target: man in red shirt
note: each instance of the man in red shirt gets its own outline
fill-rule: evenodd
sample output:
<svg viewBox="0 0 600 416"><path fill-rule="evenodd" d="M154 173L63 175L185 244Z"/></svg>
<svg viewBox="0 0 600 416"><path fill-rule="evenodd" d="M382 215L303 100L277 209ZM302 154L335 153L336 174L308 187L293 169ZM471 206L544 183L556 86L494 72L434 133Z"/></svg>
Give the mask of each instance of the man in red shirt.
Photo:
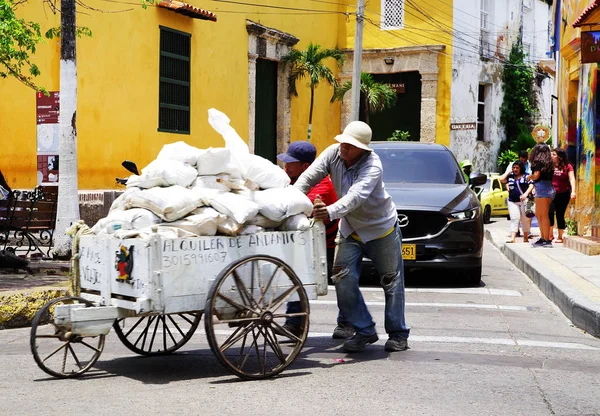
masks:
<svg viewBox="0 0 600 416"><path fill-rule="evenodd" d="M314 145L309 142L303 141L291 142L286 153L277 155L277 159L281 160L284 164L284 169L290 178L293 185L299 177L315 160L317 151ZM332 183L329 177L325 177L324 179L310 190L307 195L312 202L318 197L328 206L336 202L338 198ZM326 230L327 263L328 277L332 275L333 262L335 249L335 241L338 229L338 219L331 221L327 219L324 223ZM338 327L346 330L345 332L338 329L336 338L350 338L354 333L353 328L344 326L340 321L340 317L338 317ZM299 324L294 325L294 320L289 320L286 324L286 329L295 334L300 332Z"/></svg>

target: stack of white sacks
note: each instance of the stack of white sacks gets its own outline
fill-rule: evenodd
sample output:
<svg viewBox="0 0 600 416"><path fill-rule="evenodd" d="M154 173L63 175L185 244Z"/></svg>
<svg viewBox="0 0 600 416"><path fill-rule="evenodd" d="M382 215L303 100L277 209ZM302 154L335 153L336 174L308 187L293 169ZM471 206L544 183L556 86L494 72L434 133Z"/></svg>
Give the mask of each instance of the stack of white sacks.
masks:
<svg viewBox="0 0 600 416"><path fill-rule="evenodd" d="M144 168L139 176L133 175L128 179L125 192L114 201L107 217L100 220L91 230L96 234L110 234L117 238L146 238L156 233L169 238L183 237L250 234L270 230L305 230L311 225L308 217L312 210L312 204L308 197L294 187L289 185L290 181L284 170L264 158L249 153L248 147L231 126L227 116L215 109L209 109L209 124L224 137L225 148L198 149L181 141L164 146L154 161Z"/></svg>

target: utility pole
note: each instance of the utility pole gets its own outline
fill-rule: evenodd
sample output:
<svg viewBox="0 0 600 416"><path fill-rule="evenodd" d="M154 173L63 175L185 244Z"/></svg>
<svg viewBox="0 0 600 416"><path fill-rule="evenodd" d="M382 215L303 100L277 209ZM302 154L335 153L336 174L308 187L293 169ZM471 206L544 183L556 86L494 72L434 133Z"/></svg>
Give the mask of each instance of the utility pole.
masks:
<svg viewBox="0 0 600 416"><path fill-rule="evenodd" d="M353 60L352 88L351 95L351 108L350 121L355 121L359 120L360 100L362 52L364 16L364 0L358 0L356 16L356 25L355 40Z"/></svg>

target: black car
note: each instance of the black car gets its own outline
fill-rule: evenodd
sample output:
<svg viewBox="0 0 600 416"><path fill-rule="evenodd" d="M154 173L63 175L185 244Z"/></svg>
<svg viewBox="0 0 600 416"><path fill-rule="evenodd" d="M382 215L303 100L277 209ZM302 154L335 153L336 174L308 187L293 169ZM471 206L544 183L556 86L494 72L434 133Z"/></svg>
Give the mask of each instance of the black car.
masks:
<svg viewBox="0 0 600 416"><path fill-rule="evenodd" d="M382 161L384 185L397 207L398 217L403 237L403 257L405 261L405 269L438 269L445 272L450 269L459 270L461 278L469 284L478 285L481 280L483 240L484 236L481 204L476 195L465 181L462 171L453 154L446 146L440 144L412 142L372 142L371 146ZM486 180L486 175L471 175L471 186L482 185Z"/></svg>

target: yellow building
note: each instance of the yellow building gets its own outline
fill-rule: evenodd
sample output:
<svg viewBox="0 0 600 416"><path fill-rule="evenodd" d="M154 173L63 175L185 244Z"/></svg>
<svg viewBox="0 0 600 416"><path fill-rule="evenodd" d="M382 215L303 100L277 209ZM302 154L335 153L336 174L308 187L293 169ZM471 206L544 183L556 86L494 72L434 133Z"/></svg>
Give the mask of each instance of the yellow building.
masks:
<svg viewBox="0 0 600 416"><path fill-rule="evenodd" d="M559 109L557 130L560 145L566 147L570 160L576 168L577 188L577 198L573 206L572 218L578 223L578 234L599 237L600 223L600 140L598 102L600 95L598 80L598 62L600 62L600 55L596 53L596 59L584 59L584 49L589 49L584 44L584 32L596 31L596 37L600 32L600 3L596 0L565 0L558 11L557 20L559 29L557 43L559 49L558 94Z"/></svg>
<svg viewBox="0 0 600 416"><path fill-rule="evenodd" d="M85 0L90 9L77 15L77 25L90 28L94 36L77 39L77 119L79 190L116 189L115 177L128 175L119 164L128 158L142 167L154 159L164 144L182 140L195 147L224 146L223 140L207 123L207 110L212 107L227 113L232 124L255 152L269 158L284 150L289 142L306 138L310 100L309 90L301 80L298 85L299 97L288 94L288 75L279 60L292 48L303 49L311 42L326 48L340 48L346 52L347 60L340 71L333 60L326 63L343 82L350 80L356 18L354 7L307 0L272 0L257 2L224 2L193 0L191 4L163 0L143 10L136 2L108 2L100 0ZM366 10L362 71L374 74L383 82L394 84L406 113L380 131L374 127L375 139L383 139L393 129L410 130L412 138L448 144L451 67L450 35L431 38L423 29L426 24L408 4L384 0L370 3ZM35 111L40 103L35 92L13 79L0 79L0 168L13 188L30 188L41 182L52 182L56 160L52 157L57 145L56 131L52 125L40 123ZM311 139L321 152L348 121L349 96L341 103L329 103L334 89L322 81L316 90ZM43 74L34 80L49 91L59 91L60 42L54 38L40 45L34 59ZM39 2L28 2L16 9L19 16L40 23L43 32L60 24L60 15L52 13ZM429 14L442 7L445 25L452 26L452 7L449 2L416 1ZM373 125L384 125L389 115L372 115Z"/></svg>

